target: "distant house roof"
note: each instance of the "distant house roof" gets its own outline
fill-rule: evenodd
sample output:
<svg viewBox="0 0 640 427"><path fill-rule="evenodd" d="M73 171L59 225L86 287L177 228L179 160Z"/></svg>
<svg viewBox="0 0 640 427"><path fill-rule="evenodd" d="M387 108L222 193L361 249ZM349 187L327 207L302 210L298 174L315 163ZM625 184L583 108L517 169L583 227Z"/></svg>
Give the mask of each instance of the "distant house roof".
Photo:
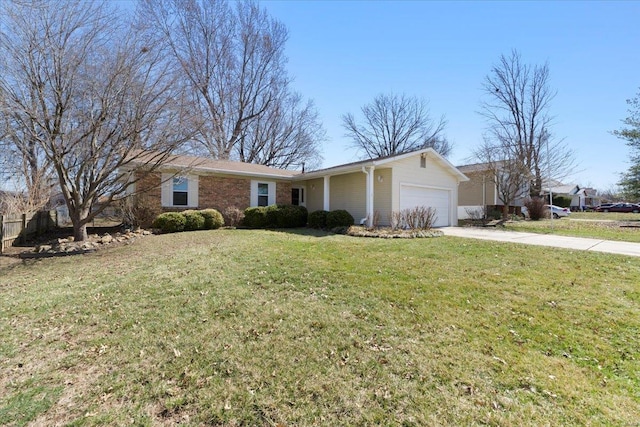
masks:
<svg viewBox="0 0 640 427"><path fill-rule="evenodd" d="M505 161L496 161L494 162L487 162L479 163L464 165L457 166L457 169L461 171L463 174L492 171L492 168L498 169L502 167Z"/></svg>
<svg viewBox="0 0 640 427"><path fill-rule="evenodd" d="M577 185L573 184L568 184L570 185L564 185L560 186L552 187L552 191L555 193L560 194L566 194L573 195L577 194L579 188Z"/></svg>
<svg viewBox="0 0 640 427"><path fill-rule="evenodd" d="M463 165L457 166L457 169L466 174L467 173L483 172L489 170L489 163L477 163L473 164Z"/></svg>
<svg viewBox="0 0 640 427"><path fill-rule="evenodd" d="M586 197L593 197L597 196L597 190L593 188L581 188L578 193L578 194L582 194Z"/></svg>

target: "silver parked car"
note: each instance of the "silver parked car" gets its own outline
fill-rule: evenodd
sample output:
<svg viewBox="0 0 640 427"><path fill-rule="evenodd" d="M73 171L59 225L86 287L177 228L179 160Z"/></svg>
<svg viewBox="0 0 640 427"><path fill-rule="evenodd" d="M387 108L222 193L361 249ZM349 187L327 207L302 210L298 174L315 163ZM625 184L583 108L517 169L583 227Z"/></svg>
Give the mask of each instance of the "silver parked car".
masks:
<svg viewBox="0 0 640 427"><path fill-rule="evenodd" d="M564 208L554 205L544 205L544 206L547 211L551 210L553 217L554 218L558 219L558 218L570 216L571 212L569 208Z"/></svg>

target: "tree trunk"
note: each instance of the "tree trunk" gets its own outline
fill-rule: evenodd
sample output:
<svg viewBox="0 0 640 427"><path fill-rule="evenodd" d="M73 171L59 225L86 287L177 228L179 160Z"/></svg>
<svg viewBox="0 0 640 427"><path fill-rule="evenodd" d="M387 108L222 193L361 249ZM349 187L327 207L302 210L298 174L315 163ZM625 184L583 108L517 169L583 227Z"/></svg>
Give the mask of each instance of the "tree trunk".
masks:
<svg viewBox="0 0 640 427"><path fill-rule="evenodd" d="M76 225L75 223L73 227L74 229L74 241L83 241L87 239L88 238L87 231L87 224L85 223L81 225Z"/></svg>
<svg viewBox="0 0 640 427"><path fill-rule="evenodd" d="M73 226L73 231L74 241L83 241L87 240L88 236L87 231L87 225L88 221L87 219L89 211L85 209L81 209L76 212L69 212L70 216Z"/></svg>

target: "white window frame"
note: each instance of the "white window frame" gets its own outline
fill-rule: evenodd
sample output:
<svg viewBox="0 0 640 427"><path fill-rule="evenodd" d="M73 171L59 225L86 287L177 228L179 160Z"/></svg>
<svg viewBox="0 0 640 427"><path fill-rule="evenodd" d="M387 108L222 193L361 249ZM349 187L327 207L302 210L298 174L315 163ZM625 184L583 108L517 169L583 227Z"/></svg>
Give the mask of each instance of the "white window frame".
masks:
<svg viewBox="0 0 640 427"><path fill-rule="evenodd" d="M258 189L258 184L268 184L268 197L267 206L276 204L276 182L272 181L262 180L251 180L251 188L250 203L251 207L257 207L259 198Z"/></svg>
<svg viewBox="0 0 640 427"><path fill-rule="evenodd" d="M162 173L161 202L162 207L181 208L185 209L188 208L197 208L199 203L198 198L198 184L199 180L197 175L179 175L167 173ZM173 205L173 186L174 178L185 178L187 181L187 205Z"/></svg>

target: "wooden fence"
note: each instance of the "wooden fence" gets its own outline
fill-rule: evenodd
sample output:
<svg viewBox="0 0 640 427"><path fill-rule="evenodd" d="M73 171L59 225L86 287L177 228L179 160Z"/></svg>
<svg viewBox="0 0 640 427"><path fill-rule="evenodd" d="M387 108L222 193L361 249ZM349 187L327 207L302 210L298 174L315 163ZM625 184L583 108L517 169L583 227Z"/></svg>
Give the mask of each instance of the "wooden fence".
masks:
<svg viewBox="0 0 640 427"><path fill-rule="evenodd" d="M57 214L55 210L50 211L42 211L28 214L6 215L0 214L0 253L15 243L20 243L25 241L30 237L42 234L56 227L57 227Z"/></svg>

